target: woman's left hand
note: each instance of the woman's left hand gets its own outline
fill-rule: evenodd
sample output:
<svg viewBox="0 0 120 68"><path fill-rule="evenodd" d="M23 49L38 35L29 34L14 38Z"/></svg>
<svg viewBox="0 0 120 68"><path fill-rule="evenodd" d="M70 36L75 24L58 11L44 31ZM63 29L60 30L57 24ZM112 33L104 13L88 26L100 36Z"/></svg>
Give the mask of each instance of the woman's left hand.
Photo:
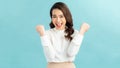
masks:
<svg viewBox="0 0 120 68"><path fill-rule="evenodd" d="M80 28L80 29L79 33L83 35L84 35L85 31L86 33L90 27L90 25L86 23L83 23Z"/></svg>

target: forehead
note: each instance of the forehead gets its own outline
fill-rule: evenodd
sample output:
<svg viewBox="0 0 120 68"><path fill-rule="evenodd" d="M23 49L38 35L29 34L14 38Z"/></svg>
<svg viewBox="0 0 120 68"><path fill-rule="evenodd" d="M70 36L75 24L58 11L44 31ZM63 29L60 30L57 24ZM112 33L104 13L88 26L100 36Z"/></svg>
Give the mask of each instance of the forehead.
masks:
<svg viewBox="0 0 120 68"><path fill-rule="evenodd" d="M52 15L63 15L63 12L61 10L57 9L53 9L52 11Z"/></svg>

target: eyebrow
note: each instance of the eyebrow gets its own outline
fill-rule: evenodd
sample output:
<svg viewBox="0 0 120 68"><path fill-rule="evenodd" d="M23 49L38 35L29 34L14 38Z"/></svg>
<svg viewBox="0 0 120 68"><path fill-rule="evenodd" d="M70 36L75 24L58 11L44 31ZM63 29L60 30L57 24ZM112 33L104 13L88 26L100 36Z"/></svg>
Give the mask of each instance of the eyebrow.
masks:
<svg viewBox="0 0 120 68"><path fill-rule="evenodd" d="M63 14L59 14L61 15L57 15L60 16L65 16ZM52 14L52 16L56 16L56 14Z"/></svg>

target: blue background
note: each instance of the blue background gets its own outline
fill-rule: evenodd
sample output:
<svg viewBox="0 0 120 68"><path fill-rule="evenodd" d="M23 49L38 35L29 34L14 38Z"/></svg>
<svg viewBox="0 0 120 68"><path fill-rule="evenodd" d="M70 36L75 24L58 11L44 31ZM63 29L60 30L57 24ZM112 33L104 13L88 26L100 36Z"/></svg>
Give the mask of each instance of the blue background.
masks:
<svg viewBox="0 0 120 68"><path fill-rule="evenodd" d="M36 31L36 25L40 24L44 25L46 29L49 29L49 25L50 21L49 11L51 7L55 2L60 1L65 2L68 6L73 16L74 23L74 27L75 29L79 29L82 22L86 22L90 24L91 28L90 29L85 35L82 45L78 54L76 57L75 63L77 68L120 68L120 0L70 0L0 0L0 68L45 68L47 63L44 56L42 46L40 40L39 34Z"/></svg>

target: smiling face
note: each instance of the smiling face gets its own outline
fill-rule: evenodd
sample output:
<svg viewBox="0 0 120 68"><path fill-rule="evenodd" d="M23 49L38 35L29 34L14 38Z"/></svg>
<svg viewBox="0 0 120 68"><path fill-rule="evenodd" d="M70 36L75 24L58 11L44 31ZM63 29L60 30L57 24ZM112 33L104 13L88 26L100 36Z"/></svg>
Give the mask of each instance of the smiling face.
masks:
<svg viewBox="0 0 120 68"><path fill-rule="evenodd" d="M52 22L54 25L56 29L61 30L65 29L66 24L66 20L62 11L58 9L53 9L52 12Z"/></svg>

